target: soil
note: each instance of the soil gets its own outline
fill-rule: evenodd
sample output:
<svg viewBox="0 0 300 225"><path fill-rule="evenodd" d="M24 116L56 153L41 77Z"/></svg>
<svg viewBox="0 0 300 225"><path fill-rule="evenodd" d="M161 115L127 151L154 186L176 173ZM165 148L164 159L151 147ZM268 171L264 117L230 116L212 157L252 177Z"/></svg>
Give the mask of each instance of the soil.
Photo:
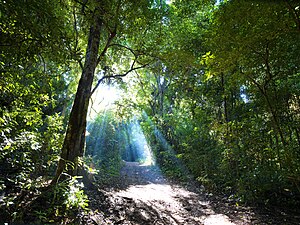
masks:
<svg viewBox="0 0 300 225"><path fill-rule="evenodd" d="M136 162L126 162L121 171L120 179L108 185L102 186L94 186L85 191L89 197L90 213L81 217L80 224L86 224L101 225L105 224L156 225L166 225L170 224L179 225L191 225L195 224L204 225L224 225L257 224L282 224L286 225L293 224L300 224L300 215L293 212L288 212L277 209L257 209L243 206L239 206L234 202L230 201L225 198L206 193L203 187L197 183L193 181L183 183L171 181L165 178L158 167L140 164Z"/></svg>

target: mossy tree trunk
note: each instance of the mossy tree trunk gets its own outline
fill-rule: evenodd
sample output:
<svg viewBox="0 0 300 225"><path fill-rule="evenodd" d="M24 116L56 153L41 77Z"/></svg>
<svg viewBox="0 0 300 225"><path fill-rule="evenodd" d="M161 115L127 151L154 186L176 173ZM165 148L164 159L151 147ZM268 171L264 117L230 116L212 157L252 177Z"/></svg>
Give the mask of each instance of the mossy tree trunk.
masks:
<svg viewBox="0 0 300 225"><path fill-rule="evenodd" d="M80 81L79 82L75 98L70 115L67 130L65 137L60 159L59 161L54 179L52 180L52 184L57 183L63 171L67 168L67 173L71 176L77 175L79 170L78 161L83 155L85 139L86 125L86 120L91 92L92 85L94 74L97 64L101 30L102 24L101 16L95 14L93 24L91 25L89 34L86 54L85 61Z"/></svg>

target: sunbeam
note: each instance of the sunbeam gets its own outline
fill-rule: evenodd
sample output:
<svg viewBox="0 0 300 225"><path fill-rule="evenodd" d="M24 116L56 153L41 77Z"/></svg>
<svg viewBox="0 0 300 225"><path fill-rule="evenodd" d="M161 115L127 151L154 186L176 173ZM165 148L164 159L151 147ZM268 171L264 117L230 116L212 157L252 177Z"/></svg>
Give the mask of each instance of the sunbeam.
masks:
<svg viewBox="0 0 300 225"><path fill-rule="evenodd" d="M114 104L119 98L120 100L121 90L114 85L101 84L96 90L92 96L90 102L89 110L87 120L87 130L86 134L87 138L86 146L86 155L96 156L97 154L99 157L105 148L106 132L107 126L109 122L109 112L114 109ZM92 138L90 135L92 132Z"/></svg>
<svg viewBox="0 0 300 225"><path fill-rule="evenodd" d="M153 165L156 163L155 162L151 148L147 142L147 141L139 123L135 118L131 123L127 125L127 129L128 139L127 144L125 147L124 161L132 161L139 162L143 165Z"/></svg>
<svg viewBox="0 0 300 225"><path fill-rule="evenodd" d="M94 120L89 122L87 126L87 133L86 131L87 139L87 146L88 154L92 155L93 156L97 155L101 155L101 150L103 149L104 145L105 132L108 122L107 110L104 110L101 115L101 118L100 116L95 118ZM90 133L93 133L93 137L90 137ZM91 142L93 146L88 146ZM94 139L92 140L90 140L90 138Z"/></svg>
<svg viewBox="0 0 300 225"><path fill-rule="evenodd" d="M145 111L143 111L143 116L144 120L148 122L152 128L157 141L159 142L163 150L167 152L172 156L172 160L176 163L177 167L186 174L189 174L189 172L185 165L180 161L172 147L166 139L162 133L153 122L149 117Z"/></svg>

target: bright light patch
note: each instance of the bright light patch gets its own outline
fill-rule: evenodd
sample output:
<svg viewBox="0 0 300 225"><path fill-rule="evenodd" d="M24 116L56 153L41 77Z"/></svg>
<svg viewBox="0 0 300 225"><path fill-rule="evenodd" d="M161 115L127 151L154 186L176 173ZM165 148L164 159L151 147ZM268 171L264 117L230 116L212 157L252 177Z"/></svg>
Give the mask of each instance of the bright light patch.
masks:
<svg viewBox="0 0 300 225"><path fill-rule="evenodd" d="M126 151L130 151L125 154L129 155L133 156L131 157L134 161L138 161L143 165L153 165L155 164L152 152L150 147L141 128L141 127L137 120L134 120L128 127L127 131L129 136L130 142L127 144L130 146L126 146Z"/></svg>
<svg viewBox="0 0 300 225"><path fill-rule="evenodd" d="M240 96L242 99L244 103L248 103L250 100L249 101L249 96L247 94L247 89L245 85L242 85L240 88Z"/></svg>
<svg viewBox="0 0 300 225"><path fill-rule="evenodd" d="M105 111L109 109L113 109L115 101L119 100L121 95L122 91L115 86L111 85L101 84L96 90L92 96L91 98L89 110L88 115L88 119L91 120L95 118L100 112Z"/></svg>
<svg viewBox="0 0 300 225"><path fill-rule="evenodd" d="M228 217L228 216L221 214L212 214L214 215L204 216L203 217L204 221L203 224L206 225L234 225L234 223L230 222L229 218Z"/></svg>
<svg viewBox="0 0 300 225"><path fill-rule="evenodd" d="M95 143L96 144L92 146L92 150L91 152L93 156L100 154L103 149L106 132L107 126L109 122L107 113L107 109L103 111L101 119L98 125L96 125L97 129L94 129L94 123L88 123L87 128L86 136L88 136L90 135L89 130L91 130L93 134L93 136L96 140ZM92 118L91 121L93 121ZM96 118L96 115L95 116Z"/></svg>

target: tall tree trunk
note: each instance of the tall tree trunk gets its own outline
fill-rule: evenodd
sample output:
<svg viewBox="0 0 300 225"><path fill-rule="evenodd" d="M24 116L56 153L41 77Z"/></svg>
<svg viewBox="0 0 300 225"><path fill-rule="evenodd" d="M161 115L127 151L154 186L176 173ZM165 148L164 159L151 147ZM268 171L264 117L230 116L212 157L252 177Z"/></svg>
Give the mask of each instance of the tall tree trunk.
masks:
<svg viewBox="0 0 300 225"><path fill-rule="evenodd" d="M265 90L263 93L262 93L265 99L269 110L271 115L273 126L275 130L279 134L281 141L284 147L287 144L281 127L277 113L276 109L272 106L269 96Z"/></svg>
<svg viewBox="0 0 300 225"><path fill-rule="evenodd" d="M225 92L226 92L225 87L225 80L223 72L221 75L221 85L222 93L224 97L223 96L224 110L224 119L227 124L228 124L229 120L228 109L228 105L227 96Z"/></svg>
<svg viewBox="0 0 300 225"><path fill-rule="evenodd" d="M67 171L70 176L78 174L78 159L83 156L84 146L85 141L86 123L86 119L91 92L92 84L97 63L100 39L100 35L102 23L101 17L95 12L93 25L91 25L88 39L88 43L85 60L84 66L77 90L73 106L70 115L67 131L65 137L60 159L57 167L56 174L53 180L52 179L52 184L56 184L67 165Z"/></svg>

